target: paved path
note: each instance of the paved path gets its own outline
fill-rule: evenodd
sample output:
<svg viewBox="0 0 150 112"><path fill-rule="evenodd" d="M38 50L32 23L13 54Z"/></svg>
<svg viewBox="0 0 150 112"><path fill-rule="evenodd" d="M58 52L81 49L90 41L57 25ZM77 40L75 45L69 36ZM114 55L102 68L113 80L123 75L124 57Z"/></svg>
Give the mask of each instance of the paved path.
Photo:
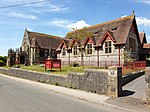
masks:
<svg viewBox="0 0 150 112"><path fill-rule="evenodd" d="M106 96L89 93L82 91L76 90L60 87L58 87L50 85L26 80L7 76L0 74L0 112L131 112L129 111L133 112L132 110L121 108L107 104L104 103L105 100L110 98ZM91 103L94 102L96 103Z"/></svg>
<svg viewBox="0 0 150 112"><path fill-rule="evenodd" d="M146 87L145 83L146 85L145 79L145 75L144 75L140 77L127 84L123 87L124 92L131 97L140 99L145 100L146 100Z"/></svg>

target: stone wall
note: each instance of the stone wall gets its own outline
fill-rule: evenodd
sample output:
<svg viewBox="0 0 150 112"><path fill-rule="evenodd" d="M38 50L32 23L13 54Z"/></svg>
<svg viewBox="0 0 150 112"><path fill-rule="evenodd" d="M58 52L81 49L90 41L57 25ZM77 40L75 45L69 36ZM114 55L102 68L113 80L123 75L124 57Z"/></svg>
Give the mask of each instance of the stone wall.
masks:
<svg viewBox="0 0 150 112"><path fill-rule="evenodd" d="M127 74L123 76L122 75L121 82L122 87L123 86L137 78L143 75L145 75L145 71L141 71L137 72L134 72Z"/></svg>
<svg viewBox="0 0 150 112"><path fill-rule="evenodd" d="M66 87L70 88L83 90L100 94L104 94L107 95L108 93L108 73L106 71L94 70L85 70L85 72L84 74L78 73L70 73L66 76L56 75L51 75L47 73L40 73L31 71L23 70L16 68L12 68L8 69L0 68L0 72L8 75L18 77L35 81L42 82L55 85Z"/></svg>
<svg viewBox="0 0 150 112"><path fill-rule="evenodd" d="M5 74L8 75L22 78L45 83L59 86L66 87L74 89L78 89L83 90L90 92L101 94L108 95L108 96L117 97L121 96L122 88L122 86L128 83L138 77L145 74L145 72L143 71L135 73L132 73L122 77L122 68L120 67L109 67L108 70L104 70L90 69L84 71L86 72L82 73L73 73L75 72L68 73L68 75L67 76L59 75L53 75L46 73L42 73L24 70L23 70L16 68L4 69L6 68L0 68L0 72ZM149 75L148 91L148 97L150 100L150 75Z"/></svg>
<svg viewBox="0 0 150 112"><path fill-rule="evenodd" d="M149 104L150 106L150 69L147 69L146 72L146 78L145 76L146 84L146 92L147 100L147 104Z"/></svg>

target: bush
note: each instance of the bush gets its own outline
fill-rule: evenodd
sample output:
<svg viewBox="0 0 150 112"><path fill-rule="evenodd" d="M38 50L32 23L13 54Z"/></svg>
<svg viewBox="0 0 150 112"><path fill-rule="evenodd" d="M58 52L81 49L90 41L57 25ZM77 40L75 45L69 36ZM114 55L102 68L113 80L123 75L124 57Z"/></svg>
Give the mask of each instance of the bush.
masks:
<svg viewBox="0 0 150 112"><path fill-rule="evenodd" d="M75 62L73 63L69 66L78 67L79 67L79 64Z"/></svg>
<svg viewBox="0 0 150 112"><path fill-rule="evenodd" d="M4 64L3 60L0 60L0 66L4 66Z"/></svg>
<svg viewBox="0 0 150 112"><path fill-rule="evenodd" d="M3 62L6 63L7 62L7 58L9 57L5 56L3 58Z"/></svg>
<svg viewBox="0 0 150 112"><path fill-rule="evenodd" d="M7 60L7 56L0 56L0 60L1 60L4 62L2 63L6 63Z"/></svg>

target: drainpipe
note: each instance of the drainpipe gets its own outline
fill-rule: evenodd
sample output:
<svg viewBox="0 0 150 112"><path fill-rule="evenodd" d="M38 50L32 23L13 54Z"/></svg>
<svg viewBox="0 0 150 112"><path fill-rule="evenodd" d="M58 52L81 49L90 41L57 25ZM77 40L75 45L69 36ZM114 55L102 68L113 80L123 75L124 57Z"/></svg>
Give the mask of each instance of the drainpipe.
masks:
<svg viewBox="0 0 150 112"><path fill-rule="evenodd" d="M70 66L70 51L67 52L69 52L68 63Z"/></svg>
<svg viewBox="0 0 150 112"><path fill-rule="evenodd" d="M120 46L118 46L118 55L119 59L118 66L120 66Z"/></svg>
<svg viewBox="0 0 150 112"><path fill-rule="evenodd" d="M99 47L97 50L97 65L99 68Z"/></svg>

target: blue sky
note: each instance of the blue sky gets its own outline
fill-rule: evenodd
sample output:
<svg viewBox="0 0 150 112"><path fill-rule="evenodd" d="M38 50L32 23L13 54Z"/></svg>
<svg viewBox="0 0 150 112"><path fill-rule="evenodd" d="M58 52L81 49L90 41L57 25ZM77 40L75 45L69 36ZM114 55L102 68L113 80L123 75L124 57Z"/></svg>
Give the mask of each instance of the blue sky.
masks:
<svg viewBox="0 0 150 112"><path fill-rule="evenodd" d="M63 37L65 36L67 32L71 31L71 28L80 28L84 27L101 23L107 21L122 17L122 16L131 15L133 10L135 11L136 18L138 25L139 31L145 31L145 32L147 36L147 39L150 43L150 0L107 0L109 1L103 0L48 0L50 1L29 5L10 8L0 8L0 55L7 55L7 50L10 48L20 48L23 37L25 28L26 28L30 31L39 32ZM31 1L29 0L1 0L1 7L6 6L15 5L25 3L30 3ZM41 0L31 0L33 1L31 2L38 1L43 1Z"/></svg>

